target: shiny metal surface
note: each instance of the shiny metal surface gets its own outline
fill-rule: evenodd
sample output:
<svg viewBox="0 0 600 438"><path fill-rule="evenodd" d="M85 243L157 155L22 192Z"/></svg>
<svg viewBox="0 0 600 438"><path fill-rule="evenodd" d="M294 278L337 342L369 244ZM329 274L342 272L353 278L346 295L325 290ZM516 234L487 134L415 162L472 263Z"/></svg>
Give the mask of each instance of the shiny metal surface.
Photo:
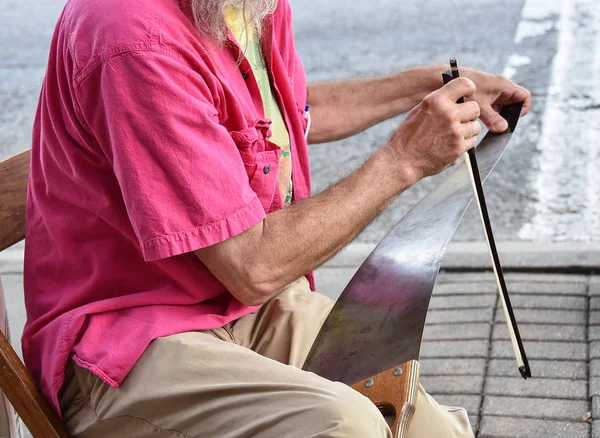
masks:
<svg viewBox="0 0 600 438"><path fill-rule="evenodd" d="M448 244L473 197L471 182L466 164L464 161L439 185L409 211L371 253L344 290L322 327L303 367L331 380L352 384L412 359L418 359L425 319L435 280ZM486 179L496 165L509 142L518 120L521 104L506 106L501 113L509 121L509 130L502 134L488 133L480 143L476 151L482 182Z"/></svg>

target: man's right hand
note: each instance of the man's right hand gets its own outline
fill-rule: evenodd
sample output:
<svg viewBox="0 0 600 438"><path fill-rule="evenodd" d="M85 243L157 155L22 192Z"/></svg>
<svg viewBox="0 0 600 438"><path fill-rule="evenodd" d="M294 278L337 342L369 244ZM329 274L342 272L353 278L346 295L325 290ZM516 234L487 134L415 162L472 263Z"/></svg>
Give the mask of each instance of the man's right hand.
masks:
<svg viewBox="0 0 600 438"><path fill-rule="evenodd" d="M463 154L475 145L481 129L477 119L480 113L479 105L475 101L470 101L460 104L455 103L459 98L472 96L476 89L475 84L467 78L458 78L426 96L421 103L411 110L405 120L394 133L385 148L397 158L391 165L398 165L395 169L399 172L411 172L415 182L425 177L436 174L456 163Z"/></svg>

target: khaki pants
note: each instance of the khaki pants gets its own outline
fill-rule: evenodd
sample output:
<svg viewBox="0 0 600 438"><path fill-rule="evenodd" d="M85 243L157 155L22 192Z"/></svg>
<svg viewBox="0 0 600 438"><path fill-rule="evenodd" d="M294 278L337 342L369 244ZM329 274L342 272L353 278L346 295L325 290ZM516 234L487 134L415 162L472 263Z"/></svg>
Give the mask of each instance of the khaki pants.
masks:
<svg viewBox="0 0 600 438"><path fill-rule="evenodd" d="M321 325L333 304L331 300L321 295L309 292L306 280L302 279L289 286L278 296L255 313L215 330L184 333L157 339L152 342L119 388L113 389L92 373L70 362L60 399L66 425L72 436L89 438L196 437L218 438L251 437L274 438L343 437L371 438L391 437L391 431L377 408L367 399L346 385L330 381L300 369ZM416 409L409 431L410 438L448 438L473 436L466 413L463 409L441 407L420 387Z"/></svg>

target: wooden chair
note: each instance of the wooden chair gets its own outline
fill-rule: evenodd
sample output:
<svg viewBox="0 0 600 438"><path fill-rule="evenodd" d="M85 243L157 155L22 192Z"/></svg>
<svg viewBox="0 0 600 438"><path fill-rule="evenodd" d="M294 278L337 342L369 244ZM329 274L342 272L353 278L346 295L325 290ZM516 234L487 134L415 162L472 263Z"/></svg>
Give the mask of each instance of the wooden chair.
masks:
<svg viewBox="0 0 600 438"><path fill-rule="evenodd" d="M0 340L0 389L18 414L31 433L34 438L68 438L65 428L55 412L37 387L34 381L12 347L5 330L6 317L1 321ZM0 162L0 252L25 238L25 218L26 196L30 157L30 152L26 151L7 160ZM6 309L2 287L0 280L0 316L6 316ZM11 438L18 436L16 431L9 431Z"/></svg>

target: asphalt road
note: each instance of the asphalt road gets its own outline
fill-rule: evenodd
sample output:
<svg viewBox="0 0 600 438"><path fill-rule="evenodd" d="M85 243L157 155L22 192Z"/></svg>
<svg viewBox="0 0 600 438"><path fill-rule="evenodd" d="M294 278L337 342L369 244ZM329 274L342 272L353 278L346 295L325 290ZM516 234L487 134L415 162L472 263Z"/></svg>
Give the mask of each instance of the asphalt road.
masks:
<svg viewBox="0 0 600 438"><path fill-rule="evenodd" d="M456 56L460 64L508 75L534 92L534 110L522 120L509 149L486 185L489 208L498 240L565 241L600 241L600 5L594 0L498 0L404 1L380 0L373 2L350 0L292 0L296 43L311 81L379 75L419 65L446 62L450 56ZM45 68L48 47L54 24L63 4L60 0L1 0L0 8L0 159L29 147L30 129ZM400 119L384 123L350 139L325 145L313 145L310 151L315 192L320 191L354 169L385 142ZM359 241L378 241L408 209L431 189L443 176L438 176L421 182L406 192L360 236ZM455 237L460 240L483 240L479 219L472 208L463 221Z"/></svg>

